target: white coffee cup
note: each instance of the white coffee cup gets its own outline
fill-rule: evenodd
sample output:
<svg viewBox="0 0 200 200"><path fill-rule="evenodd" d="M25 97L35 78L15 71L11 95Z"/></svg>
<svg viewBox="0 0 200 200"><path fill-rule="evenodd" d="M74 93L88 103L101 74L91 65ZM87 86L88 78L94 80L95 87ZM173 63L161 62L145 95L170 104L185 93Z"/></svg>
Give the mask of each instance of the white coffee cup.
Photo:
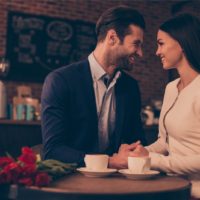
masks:
<svg viewBox="0 0 200 200"><path fill-rule="evenodd" d="M107 169L108 165L109 156L104 154L86 154L84 160L85 164L87 169L94 171L101 171Z"/></svg>
<svg viewBox="0 0 200 200"><path fill-rule="evenodd" d="M137 174L141 174L145 172L146 171L150 170L151 162L151 161L150 157L128 157L128 168L131 172L132 173Z"/></svg>

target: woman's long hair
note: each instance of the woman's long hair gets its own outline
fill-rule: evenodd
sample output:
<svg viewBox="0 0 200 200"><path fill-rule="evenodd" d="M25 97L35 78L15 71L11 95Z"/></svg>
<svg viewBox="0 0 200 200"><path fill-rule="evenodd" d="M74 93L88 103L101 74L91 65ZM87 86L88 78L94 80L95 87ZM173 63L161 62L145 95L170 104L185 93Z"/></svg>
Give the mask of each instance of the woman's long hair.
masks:
<svg viewBox="0 0 200 200"><path fill-rule="evenodd" d="M178 41L180 45L184 51L186 57L191 66L195 71L200 72L200 21L197 17L190 14L181 14L164 22L159 28L161 30L167 33L173 38L177 41Z"/></svg>

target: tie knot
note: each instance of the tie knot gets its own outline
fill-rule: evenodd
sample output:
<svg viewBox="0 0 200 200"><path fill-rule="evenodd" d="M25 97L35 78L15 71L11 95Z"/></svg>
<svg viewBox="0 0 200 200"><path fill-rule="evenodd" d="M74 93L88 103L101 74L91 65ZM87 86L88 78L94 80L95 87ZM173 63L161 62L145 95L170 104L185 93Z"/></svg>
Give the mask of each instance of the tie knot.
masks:
<svg viewBox="0 0 200 200"><path fill-rule="evenodd" d="M108 76L107 74L103 76L103 81L106 87L110 86L109 85L109 74Z"/></svg>

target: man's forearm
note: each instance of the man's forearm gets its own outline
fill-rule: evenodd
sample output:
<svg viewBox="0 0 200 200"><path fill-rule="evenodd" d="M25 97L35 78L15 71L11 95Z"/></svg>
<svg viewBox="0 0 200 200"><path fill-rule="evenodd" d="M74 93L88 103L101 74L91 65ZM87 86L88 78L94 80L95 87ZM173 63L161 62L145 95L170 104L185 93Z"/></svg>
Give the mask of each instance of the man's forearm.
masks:
<svg viewBox="0 0 200 200"><path fill-rule="evenodd" d="M116 154L111 157L109 157L109 161L108 166L109 168L118 169L126 169L127 167L127 157L122 157L118 154Z"/></svg>

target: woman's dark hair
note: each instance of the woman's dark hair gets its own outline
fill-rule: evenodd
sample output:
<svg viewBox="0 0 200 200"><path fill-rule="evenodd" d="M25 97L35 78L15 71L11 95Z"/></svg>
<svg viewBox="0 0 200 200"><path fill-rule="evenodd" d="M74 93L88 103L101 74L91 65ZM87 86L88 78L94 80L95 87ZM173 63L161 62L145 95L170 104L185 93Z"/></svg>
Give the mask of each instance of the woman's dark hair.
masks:
<svg viewBox="0 0 200 200"><path fill-rule="evenodd" d="M196 17L190 14L181 14L177 16L168 20L161 25L159 29L167 33L173 38L177 41L178 41L180 45L184 51L185 55L191 66L195 71L200 72L200 20Z"/></svg>
<svg viewBox="0 0 200 200"><path fill-rule="evenodd" d="M99 41L103 41L105 38L108 31L108 30L113 29L115 30L120 40L123 41L125 35L129 34L131 33L129 27L129 25L133 24L138 26L144 30L145 28L145 22L143 16L136 10L130 7L126 6L116 6L118 7L114 7L107 10L101 15L96 24L96 30L97 40Z"/></svg>

